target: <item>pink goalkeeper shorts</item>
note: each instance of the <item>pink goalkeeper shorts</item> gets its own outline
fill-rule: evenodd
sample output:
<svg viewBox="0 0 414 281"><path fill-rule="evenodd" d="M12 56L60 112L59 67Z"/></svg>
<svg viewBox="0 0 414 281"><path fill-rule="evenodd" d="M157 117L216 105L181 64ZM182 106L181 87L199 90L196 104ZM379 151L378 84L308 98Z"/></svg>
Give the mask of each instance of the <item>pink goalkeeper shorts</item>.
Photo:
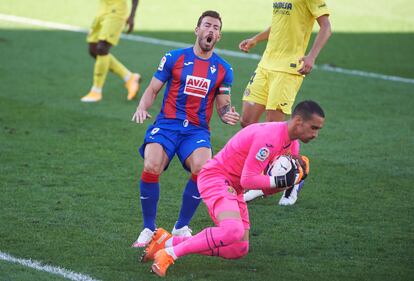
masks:
<svg viewBox="0 0 414 281"><path fill-rule="evenodd" d="M218 226L217 215L224 211L232 211L239 212L245 229L249 231L250 225L247 205L243 198L243 194L237 194L234 188L230 186L229 181L226 177L225 173L219 169L214 167L210 167L206 169L203 169L198 176L197 185L202 198L208 209L210 215L214 223Z"/></svg>

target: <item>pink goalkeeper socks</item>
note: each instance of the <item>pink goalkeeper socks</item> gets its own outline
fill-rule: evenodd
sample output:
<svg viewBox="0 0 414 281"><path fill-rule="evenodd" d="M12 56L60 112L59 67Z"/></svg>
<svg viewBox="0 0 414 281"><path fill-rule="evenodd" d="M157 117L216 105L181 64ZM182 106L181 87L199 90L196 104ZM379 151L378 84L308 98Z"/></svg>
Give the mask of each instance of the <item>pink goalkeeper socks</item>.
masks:
<svg viewBox="0 0 414 281"><path fill-rule="evenodd" d="M213 227L207 228L202 231L194 236L189 238L173 247L175 255L179 257L190 254L201 254L205 253L209 251L214 253L214 249L232 244L239 241L243 238L244 232L244 227L242 221L239 219L224 219L218 227ZM180 241L178 237L173 238L173 243Z"/></svg>

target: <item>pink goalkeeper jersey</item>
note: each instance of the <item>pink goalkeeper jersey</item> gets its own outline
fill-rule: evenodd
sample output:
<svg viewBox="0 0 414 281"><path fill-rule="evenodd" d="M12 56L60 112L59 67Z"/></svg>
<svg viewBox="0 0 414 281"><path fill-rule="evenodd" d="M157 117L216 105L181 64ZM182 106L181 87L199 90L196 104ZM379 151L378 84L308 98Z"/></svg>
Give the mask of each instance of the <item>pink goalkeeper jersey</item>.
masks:
<svg viewBox="0 0 414 281"><path fill-rule="evenodd" d="M262 123L252 124L238 132L235 136L233 136L219 153L212 159L205 164L204 169L215 168L219 168L230 182L230 185L236 190L238 194L242 193L243 189L256 188L254 189L271 187L270 177L262 174L270 161L281 155L288 154L299 155L299 144L298 140L290 141L288 134L287 122L268 122Z"/></svg>

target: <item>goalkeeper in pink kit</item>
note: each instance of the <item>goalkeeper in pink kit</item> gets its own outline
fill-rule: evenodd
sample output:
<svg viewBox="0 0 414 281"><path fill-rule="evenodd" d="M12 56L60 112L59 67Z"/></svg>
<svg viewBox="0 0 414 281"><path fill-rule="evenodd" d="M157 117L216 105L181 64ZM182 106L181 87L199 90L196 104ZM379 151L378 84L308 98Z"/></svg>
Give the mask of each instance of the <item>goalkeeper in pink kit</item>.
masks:
<svg viewBox="0 0 414 281"><path fill-rule="evenodd" d="M233 259L241 258L248 253L249 243L249 232L250 226L247 205L243 199L243 192L247 189L262 189L264 193L271 194L285 190L301 180L303 169L296 161L292 159L293 168L283 176L270 176L263 173L270 162L289 151L298 158L299 140L306 143L317 137L319 130L323 127L325 115L321 107L315 101L303 101L296 106L289 121L283 122L272 122L253 124L243 129L230 139L221 151L204 165L198 177L198 188L202 198L208 209L210 215L216 226L206 228L192 237L185 237L173 236L162 228L157 229L142 258L143 263L153 259L152 271L160 276L165 276L167 270L178 258L190 254L198 254Z"/></svg>

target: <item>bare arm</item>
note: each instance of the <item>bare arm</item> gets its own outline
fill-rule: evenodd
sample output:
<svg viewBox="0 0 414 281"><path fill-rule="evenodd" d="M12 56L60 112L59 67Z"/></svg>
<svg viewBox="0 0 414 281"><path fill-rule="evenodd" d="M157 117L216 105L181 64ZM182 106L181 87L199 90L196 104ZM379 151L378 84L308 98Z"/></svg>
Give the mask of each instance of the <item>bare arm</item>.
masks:
<svg viewBox="0 0 414 281"><path fill-rule="evenodd" d="M328 15L324 15L317 18L317 21L320 27L319 31L315 39L311 49L308 55L304 56L299 60L304 63L298 72L304 75L310 73L312 69L317 57L331 35L332 34L331 27Z"/></svg>
<svg viewBox="0 0 414 281"><path fill-rule="evenodd" d="M256 44L262 41L267 40L268 40L270 32L271 27L268 27L268 28L260 33L259 33L252 37L244 40L239 44L239 49L244 52L249 52L250 49L256 46Z"/></svg>
<svg viewBox="0 0 414 281"><path fill-rule="evenodd" d="M144 92L142 97L141 98L138 106L131 120L137 123L143 123L145 119L151 118L151 116L148 112L147 110L151 107L155 100L164 83L156 78L153 77L150 83Z"/></svg>
<svg viewBox="0 0 414 281"><path fill-rule="evenodd" d="M216 104L217 112L219 116L223 123L231 125L236 125L239 120L240 116L235 110L235 109L236 108L231 106L231 100L230 95L224 94L218 94L216 98Z"/></svg>
<svg viewBox="0 0 414 281"><path fill-rule="evenodd" d="M134 27L134 20L136 11L138 4L138 0L130 0L132 1L131 6L131 11L129 16L126 22L128 28L126 33L129 33L133 31Z"/></svg>

